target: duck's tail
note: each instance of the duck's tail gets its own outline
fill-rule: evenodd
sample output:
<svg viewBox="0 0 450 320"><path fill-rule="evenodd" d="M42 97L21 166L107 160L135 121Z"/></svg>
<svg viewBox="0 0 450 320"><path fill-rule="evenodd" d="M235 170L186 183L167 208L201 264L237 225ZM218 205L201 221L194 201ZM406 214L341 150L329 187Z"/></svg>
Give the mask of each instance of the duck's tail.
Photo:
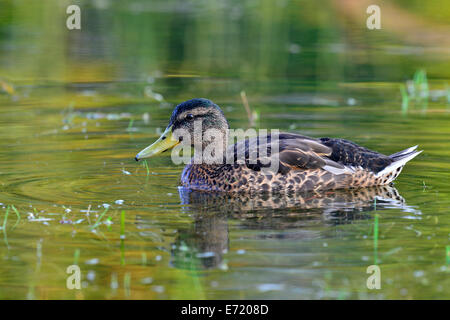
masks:
<svg viewBox="0 0 450 320"><path fill-rule="evenodd" d="M418 151L416 150L418 146L417 145L412 147L393 154L388 156L394 161L381 171L377 173L376 177L383 177L383 184L387 184L393 181L400 173L406 163L414 158L424 150Z"/></svg>

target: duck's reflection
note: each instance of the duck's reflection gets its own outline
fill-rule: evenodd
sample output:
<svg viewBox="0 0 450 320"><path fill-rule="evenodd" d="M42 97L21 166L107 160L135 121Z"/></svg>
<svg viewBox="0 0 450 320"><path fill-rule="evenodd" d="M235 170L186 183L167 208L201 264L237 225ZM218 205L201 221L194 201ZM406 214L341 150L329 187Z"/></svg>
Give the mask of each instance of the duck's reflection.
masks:
<svg viewBox="0 0 450 320"><path fill-rule="evenodd" d="M283 230L287 228L296 228L296 232L278 233L276 238L294 238L302 240L318 237L317 233L303 226L310 225L312 219L320 223L333 224L348 223L357 219L366 219L371 217L370 212L387 208L399 208L408 212L414 212L418 210L408 206L395 188L390 185L370 188L343 190L337 190L320 193L294 194L244 194L238 195L197 192L181 187L179 189L180 198L185 210L193 215L194 222L188 230L181 231L172 247L173 265L180 268L212 268L220 266L224 255L229 249L228 219L233 218L239 219L242 227L248 229L260 229Z"/></svg>

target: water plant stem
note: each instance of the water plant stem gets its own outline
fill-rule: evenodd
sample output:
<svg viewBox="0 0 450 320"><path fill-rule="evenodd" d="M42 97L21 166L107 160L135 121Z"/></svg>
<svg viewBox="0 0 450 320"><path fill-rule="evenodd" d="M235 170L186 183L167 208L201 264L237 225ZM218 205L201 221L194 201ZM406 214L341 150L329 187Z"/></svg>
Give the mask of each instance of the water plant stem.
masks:
<svg viewBox="0 0 450 320"><path fill-rule="evenodd" d="M94 229L100 224L101 220L106 213L108 211L109 207L106 207L104 211L101 214L95 223L91 228L92 229Z"/></svg>
<svg viewBox="0 0 450 320"><path fill-rule="evenodd" d="M378 263L377 250L378 252L378 241L379 223L379 215L377 214L375 214L374 221L374 234L373 238L374 252L374 264L377 265Z"/></svg>
<svg viewBox="0 0 450 320"><path fill-rule="evenodd" d="M6 227L9 213L10 207L8 204L6 211L3 222L2 229L5 230L6 230Z"/></svg>

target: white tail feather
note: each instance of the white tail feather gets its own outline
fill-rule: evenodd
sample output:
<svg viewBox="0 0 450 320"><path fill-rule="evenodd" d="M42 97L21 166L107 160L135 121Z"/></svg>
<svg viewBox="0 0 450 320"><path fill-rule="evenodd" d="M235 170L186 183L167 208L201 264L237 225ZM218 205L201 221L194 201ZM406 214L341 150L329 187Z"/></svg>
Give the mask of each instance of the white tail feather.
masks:
<svg viewBox="0 0 450 320"><path fill-rule="evenodd" d="M408 154L417 149L418 147L418 145L411 147L407 149L401 151L393 154L388 157L394 158L404 155Z"/></svg>
<svg viewBox="0 0 450 320"><path fill-rule="evenodd" d="M392 155L390 155L395 157L393 158L400 158L398 159L397 159L381 171L376 174L376 177L384 176L385 175L396 170L398 169L396 168L402 167L409 161L421 153L424 150L413 152L411 152L409 155L406 151L402 152ZM414 149L418 146L407 149L407 150L412 149L412 151L416 150Z"/></svg>

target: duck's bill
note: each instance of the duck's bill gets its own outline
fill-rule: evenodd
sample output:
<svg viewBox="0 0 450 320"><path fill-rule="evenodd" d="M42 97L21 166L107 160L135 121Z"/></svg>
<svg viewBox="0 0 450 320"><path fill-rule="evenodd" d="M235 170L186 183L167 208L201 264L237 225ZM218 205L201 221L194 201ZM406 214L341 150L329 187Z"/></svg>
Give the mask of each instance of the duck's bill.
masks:
<svg viewBox="0 0 450 320"><path fill-rule="evenodd" d="M144 158L148 158L161 153L176 146L176 145L180 143L178 140L174 139L172 131L172 126L169 126L164 132L159 139L149 146L141 151L136 155L135 160L138 161Z"/></svg>

